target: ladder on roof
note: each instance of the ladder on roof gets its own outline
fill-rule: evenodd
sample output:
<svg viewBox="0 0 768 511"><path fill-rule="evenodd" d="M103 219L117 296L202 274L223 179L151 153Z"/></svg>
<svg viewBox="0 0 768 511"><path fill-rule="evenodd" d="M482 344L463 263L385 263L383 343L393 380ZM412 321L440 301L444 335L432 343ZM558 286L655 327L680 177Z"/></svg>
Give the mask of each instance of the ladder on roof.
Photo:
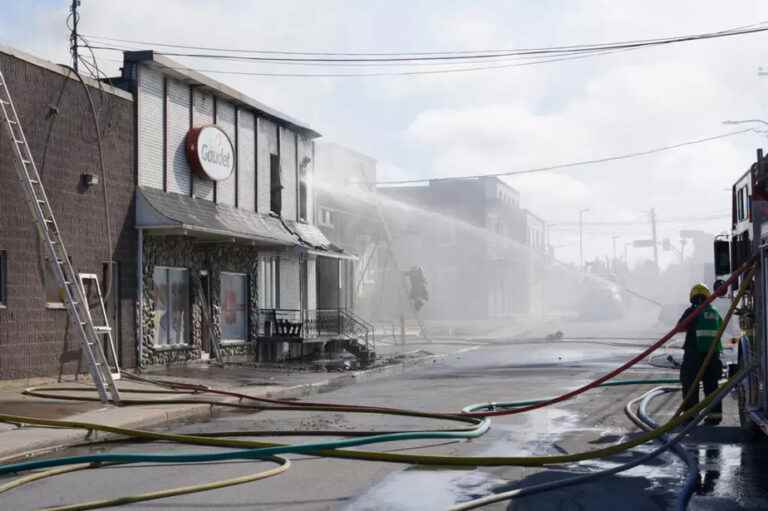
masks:
<svg viewBox="0 0 768 511"><path fill-rule="evenodd" d="M48 259L64 296L65 302L72 322L81 340L81 345L87 356L91 375L100 397L103 402L111 401L118 405L120 401L119 393L105 354L102 342L102 336L107 335L111 344L111 331L104 312L104 323L96 327L91 316L83 283L73 268L31 152L4 76L0 70L0 112L8 129L17 159L18 177L28 204L32 212L38 232L47 247ZM97 286L101 309L104 310L101 293ZM86 276L84 280L89 280L91 276Z"/></svg>

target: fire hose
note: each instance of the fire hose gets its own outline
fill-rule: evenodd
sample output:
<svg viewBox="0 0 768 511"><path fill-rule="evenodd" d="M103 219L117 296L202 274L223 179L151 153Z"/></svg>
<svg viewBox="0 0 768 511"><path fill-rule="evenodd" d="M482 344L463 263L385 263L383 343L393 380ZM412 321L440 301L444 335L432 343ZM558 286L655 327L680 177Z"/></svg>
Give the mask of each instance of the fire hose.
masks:
<svg viewBox="0 0 768 511"><path fill-rule="evenodd" d="M632 440L606 448L565 455L521 457L462 457L401 454L386 452L347 450L343 448L377 443L428 438L471 438L482 435L489 428L489 421L485 419L475 423L476 428L457 431L421 431L378 434L337 441L290 445L198 435L183 435L118 428L99 424L49 420L0 414L1 421L45 426L79 428L122 435L134 439L174 441L178 443L237 448L237 451L200 454L99 454L26 462L0 466L0 474L43 468L99 463L182 462L240 459L261 459L287 453L303 453L338 458L418 464L457 466L499 466L504 465L537 466L578 461L615 454L660 437L711 405L714 399L710 396L697 406L674 418L665 425L643 434ZM522 412L560 402L599 386L636 363L662 344L678 331L685 329L701 310L717 296L717 291L685 321L642 354L610 373L580 388L557 397L520 403L504 403L504 410L490 410L486 404L465 409L461 415L424 413L374 407L286 402L284 406L261 406L235 405L244 408L269 409L355 411L366 413L386 413L458 420ZM733 281L745 270L745 265L728 280ZM95 507L69 507L65 509L92 509ZM736 375L741 377L747 370L746 366ZM160 404L155 400L147 400L154 404ZM244 396L257 401L265 400ZM735 380L735 375L727 384Z"/></svg>

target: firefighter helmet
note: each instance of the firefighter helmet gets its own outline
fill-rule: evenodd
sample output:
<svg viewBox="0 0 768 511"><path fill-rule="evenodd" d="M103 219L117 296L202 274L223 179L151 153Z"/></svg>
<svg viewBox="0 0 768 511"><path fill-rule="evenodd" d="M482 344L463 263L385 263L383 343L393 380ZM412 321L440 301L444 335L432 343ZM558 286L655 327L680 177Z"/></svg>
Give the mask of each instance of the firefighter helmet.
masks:
<svg viewBox="0 0 768 511"><path fill-rule="evenodd" d="M705 299L709 297L711 293L709 288L705 284L701 283L696 283L691 289L689 297L691 301L697 296L701 296Z"/></svg>

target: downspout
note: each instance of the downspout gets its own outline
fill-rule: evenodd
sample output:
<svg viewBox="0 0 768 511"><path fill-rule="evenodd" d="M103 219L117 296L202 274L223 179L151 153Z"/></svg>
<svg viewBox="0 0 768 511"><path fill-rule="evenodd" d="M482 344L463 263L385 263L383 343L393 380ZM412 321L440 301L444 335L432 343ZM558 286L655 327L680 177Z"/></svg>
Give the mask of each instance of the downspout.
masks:
<svg viewBox="0 0 768 511"><path fill-rule="evenodd" d="M143 271L143 256L144 234L143 228L138 228L138 243L137 266L137 290L138 296L137 300L138 308L137 316L138 320L137 331L137 370L141 368L143 351L143 334L144 330L143 325L144 296Z"/></svg>

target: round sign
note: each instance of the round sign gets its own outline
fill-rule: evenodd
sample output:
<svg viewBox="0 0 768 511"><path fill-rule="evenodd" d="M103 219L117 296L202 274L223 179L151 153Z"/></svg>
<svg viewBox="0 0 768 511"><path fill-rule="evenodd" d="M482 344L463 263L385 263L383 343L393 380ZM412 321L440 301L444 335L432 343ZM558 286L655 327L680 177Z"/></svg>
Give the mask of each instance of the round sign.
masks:
<svg viewBox="0 0 768 511"><path fill-rule="evenodd" d="M188 133L186 139L186 146L187 158L193 171L201 177L216 181L226 180L233 173L235 162L235 153L233 145L226 133L219 126L208 125L191 129Z"/></svg>

